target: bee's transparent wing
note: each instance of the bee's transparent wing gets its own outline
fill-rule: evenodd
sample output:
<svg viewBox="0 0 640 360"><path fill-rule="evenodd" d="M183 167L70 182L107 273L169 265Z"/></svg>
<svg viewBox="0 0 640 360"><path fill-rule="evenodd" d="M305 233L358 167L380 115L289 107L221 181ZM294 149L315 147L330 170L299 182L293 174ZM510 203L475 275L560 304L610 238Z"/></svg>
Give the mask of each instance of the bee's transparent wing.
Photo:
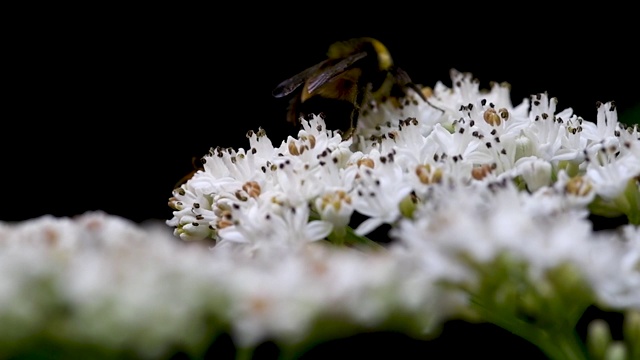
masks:
<svg viewBox="0 0 640 360"><path fill-rule="evenodd" d="M312 93L317 89L332 79L336 76L344 72L348 68L356 62L363 58L368 54L365 52L361 52L349 56L341 60L327 69L325 69L316 76L310 79L307 85L307 92Z"/></svg>
<svg viewBox="0 0 640 360"><path fill-rule="evenodd" d="M282 82L272 91L272 95L277 98L283 97L288 95L294 91L315 73L322 66L328 62L328 59L308 68L288 79Z"/></svg>

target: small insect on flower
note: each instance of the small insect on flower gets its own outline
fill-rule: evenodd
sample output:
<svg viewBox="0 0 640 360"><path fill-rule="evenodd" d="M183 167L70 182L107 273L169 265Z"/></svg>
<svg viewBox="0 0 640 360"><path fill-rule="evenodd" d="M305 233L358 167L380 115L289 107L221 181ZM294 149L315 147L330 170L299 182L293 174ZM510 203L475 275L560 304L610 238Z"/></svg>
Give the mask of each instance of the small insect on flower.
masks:
<svg viewBox="0 0 640 360"><path fill-rule="evenodd" d="M196 172L204 170L204 168L202 164L197 164L197 159L196 157L192 157L192 165L193 169L189 173L184 176L174 185L174 189L178 189L179 188L189 180L191 179ZM205 159L200 159L201 163Z"/></svg>
<svg viewBox="0 0 640 360"><path fill-rule="evenodd" d="M330 46L325 60L304 70L279 84L273 91L273 96L277 98L289 95L297 90L297 94L291 99L286 120L297 125L301 118L311 114L323 114L328 127L342 130L345 139L353 135L357 121L366 102L382 102L389 98L400 98L407 95L407 89L411 89L426 102L428 102L421 90L413 83L407 73L394 65L387 48L379 41L373 38L363 37L335 43Z"/></svg>

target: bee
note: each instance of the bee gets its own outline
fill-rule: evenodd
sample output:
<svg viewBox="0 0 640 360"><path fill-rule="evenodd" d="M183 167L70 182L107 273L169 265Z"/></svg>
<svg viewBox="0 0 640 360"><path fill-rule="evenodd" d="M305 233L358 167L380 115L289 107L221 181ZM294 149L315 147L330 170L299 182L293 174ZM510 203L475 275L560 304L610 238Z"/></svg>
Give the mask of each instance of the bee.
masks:
<svg viewBox="0 0 640 360"><path fill-rule="evenodd" d="M400 98L407 95L407 89L411 89L426 102L428 102L424 94L411 80L407 73L394 65L390 53L381 42L373 38L363 37L334 43L328 48L327 59L306 69L281 83L273 90L272 95L278 99L297 92L290 102L286 119L293 124L298 124L300 118L312 114L323 114L328 125L343 131L343 138L348 138L354 133L358 118L362 113L365 104L371 101L382 102L389 98Z"/></svg>
<svg viewBox="0 0 640 360"><path fill-rule="evenodd" d="M204 165L200 164L197 163L197 159L194 155L191 160L193 169L189 173L184 176L174 185L174 189L178 189L179 188L194 176L196 172L205 170L204 169ZM201 162L205 160L201 159L200 159Z"/></svg>

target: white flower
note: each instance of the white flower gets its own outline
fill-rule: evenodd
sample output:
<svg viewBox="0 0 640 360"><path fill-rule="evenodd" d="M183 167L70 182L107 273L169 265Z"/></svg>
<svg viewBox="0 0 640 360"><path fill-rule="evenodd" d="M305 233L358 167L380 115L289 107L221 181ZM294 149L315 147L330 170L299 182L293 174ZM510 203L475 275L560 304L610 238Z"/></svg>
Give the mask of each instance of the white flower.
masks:
<svg viewBox="0 0 640 360"><path fill-rule="evenodd" d="M620 136L620 141L622 145L621 150L624 154L628 152L636 159L640 159L640 124L636 124L624 127L622 125L619 132Z"/></svg>
<svg viewBox="0 0 640 360"><path fill-rule="evenodd" d="M332 224L334 228L345 228L349 223L354 209L351 197L345 190L336 190L338 191L328 192L316 199L315 203L315 207L318 211L322 219L327 221Z"/></svg>
<svg viewBox="0 0 640 360"><path fill-rule="evenodd" d="M560 194L565 194L561 198L562 201L566 203L569 208L576 209L581 209L586 217L588 212L587 207L594 199L596 195L596 193L592 183L587 177L581 176L570 177L565 170L561 170L558 174L558 180L552 185L555 191Z"/></svg>
<svg viewBox="0 0 640 360"><path fill-rule="evenodd" d="M631 225L627 225L615 232L599 236L587 260L596 271L589 272L590 279L595 283L594 289L603 306L613 309L640 309L640 227Z"/></svg>
<svg viewBox="0 0 640 360"><path fill-rule="evenodd" d="M382 155L372 151L373 167L362 166L356 180L356 186L352 195L354 209L359 212L369 217L355 229L357 234L362 235L368 234L384 223L393 223L400 217L400 202L411 193L411 188L401 167L395 164L393 153Z"/></svg>
<svg viewBox="0 0 640 360"><path fill-rule="evenodd" d="M608 143L611 141L617 141L615 134L619 130L617 112L614 103L610 102L605 103L597 102L597 115L595 123L589 122L585 122L582 124L583 130L582 136L589 140L592 143Z"/></svg>
<svg viewBox="0 0 640 360"><path fill-rule="evenodd" d="M616 199L625 189L630 180L640 175L640 162L638 158L629 153L623 156L619 156L619 151L617 147L606 148L601 146L593 146L586 155L589 161L587 165L586 175L594 185L597 194L608 200Z"/></svg>
<svg viewBox="0 0 640 360"><path fill-rule="evenodd" d="M549 201L545 197L538 200L516 190L514 186L495 184L489 189L477 183L471 187L457 187L440 186L430 199L417 209L413 219L402 219L397 228L392 231L393 238L398 242L398 246L415 255L422 258L427 270L452 281L471 281L476 276L465 259L486 264L505 252L529 264L532 278L566 261L576 262L589 249L590 225L586 219L578 218L571 212L562 211L562 201L553 206L535 206L535 201ZM546 194L558 197L563 195Z"/></svg>
<svg viewBox="0 0 640 360"><path fill-rule="evenodd" d="M436 105L444 109L449 113L457 114L459 110L460 106L466 106L469 104L475 104L481 92L479 88L479 80L473 78L472 74L462 72L452 69L450 72L450 76L453 86L450 88L440 82L435 85L434 92L434 98L438 100ZM505 100L510 104L510 100L508 96L504 98L503 94L498 93L496 99Z"/></svg>
<svg viewBox="0 0 640 360"><path fill-rule="evenodd" d="M337 166L344 163L349 154L348 146L343 144L341 137L325 129L323 119L316 117L307 123L299 135L299 139L290 138L276 150L262 131L248 134L252 150L216 149L204 158L204 170L197 173L185 184L175 190L170 205L175 209L173 218L166 223L176 228L175 233L185 240L198 240L206 238L219 239L219 230L224 228L227 235L231 225L229 215L236 211L238 217L245 213L268 208L270 202L286 203L293 207L304 207L325 192L345 187L341 179L340 170ZM231 235L235 239L239 236Z"/></svg>
<svg viewBox="0 0 640 360"><path fill-rule="evenodd" d="M449 116L441 109L431 102L431 100L437 101L434 97L428 97L427 103L418 95L410 91L402 101L395 99L390 99L381 103L371 103L358 119L356 134L360 142L373 136L379 136L397 129L399 124L407 119L414 119L420 124L420 128L423 134L428 134L436 123L446 123L450 122Z"/></svg>
<svg viewBox="0 0 640 360"><path fill-rule="evenodd" d="M213 252L204 247L177 241L166 227L143 227L113 216L89 213L72 220L47 217L16 225L0 223L0 319L0 332L5 340L35 339L44 331L57 331L57 336L133 353L142 358L166 357L177 348L204 351L212 336L223 329L230 329L235 343L240 346L255 346L265 340L274 340L281 344L293 344L308 340L312 329L328 322L339 322L345 331L383 326L397 316L411 320L401 324L409 332L417 331L421 335L434 330L461 305L457 297L438 287L431 275L422 271L415 263L397 258L387 252L370 253L333 247L311 246L294 249L290 247L250 253L231 251L225 246L215 246ZM61 241L51 241L50 235L63 233L66 237L78 240L71 245ZM282 215L282 221L294 221L295 214L289 212ZM290 222L278 224L283 229L297 226ZM283 233L273 234L275 240Z"/></svg>
<svg viewBox="0 0 640 360"><path fill-rule="evenodd" d="M529 126L523 130L524 135L530 139L533 146L533 155L547 161L570 160L575 156L575 153L562 151L562 144L565 134L564 119L569 119L572 115L572 109L568 108L556 114L556 107L558 100L555 98L548 98L547 94L543 93L532 97L532 108L529 116L531 121Z"/></svg>
<svg viewBox="0 0 640 360"><path fill-rule="evenodd" d="M491 144L485 143L470 130L468 122L463 121L454 123L455 130L451 132L439 125L435 126L433 131L427 139L427 142L437 144L433 158L446 163L447 172L448 176L458 179L463 182L471 180L473 165L491 164L494 159L490 152Z"/></svg>
<svg viewBox="0 0 640 360"><path fill-rule="evenodd" d="M518 160L515 165L518 173L524 180L529 190L533 192L541 188L542 187L550 185L552 180L551 176L552 174L552 165L548 162L535 157L526 157Z"/></svg>
<svg viewBox="0 0 640 360"><path fill-rule="evenodd" d="M326 221L309 221L309 210L306 204L297 206L263 203L253 200L251 205L241 211L234 211L229 215L233 225L221 228L218 232L220 239L219 247L224 247L229 242L236 244L243 244L248 252L269 251L273 248L279 251L290 249L296 249L310 242L325 238L332 231L332 224Z"/></svg>
<svg viewBox="0 0 640 360"><path fill-rule="evenodd" d="M73 219L44 217L13 225L2 224L2 234L0 244L0 289L0 319L0 335L7 341L37 340L44 333L55 331L57 337L131 352L141 358L156 358L167 354L173 344L192 346L199 342L199 332L193 327L206 303L211 301L199 277L206 272L200 266L208 256L206 252L194 251L178 243L166 226L141 227L127 220L101 213L88 213Z"/></svg>

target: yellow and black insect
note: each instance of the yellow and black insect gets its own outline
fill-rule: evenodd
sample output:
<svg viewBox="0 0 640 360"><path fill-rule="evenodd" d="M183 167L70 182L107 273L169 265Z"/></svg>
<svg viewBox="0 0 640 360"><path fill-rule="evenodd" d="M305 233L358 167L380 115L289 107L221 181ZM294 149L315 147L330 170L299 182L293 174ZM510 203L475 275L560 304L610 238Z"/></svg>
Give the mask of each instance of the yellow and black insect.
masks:
<svg viewBox="0 0 640 360"><path fill-rule="evenodd" d="M370 101L383 102L388 98L400 98L407 95L407 89L413 89L426 103L427 100L422 92L411 80L407 73L394 65L387 48L378 40L365 37L334 43L329 47L326 60L306 69L281 83L273 91L273 97L280 98L299 91L291 100L287 116L287 121L297 124L300 118L312 114L323 114L328 126L334 129L341 129L345 138L352 135L365 104Z"/></svg>
<svg viewBox="0 0 640 360"><path fill-rule="evenodd" d="M192 157L192 165L193 169L189 173L184 176L174 185L174 189L176 189L180 188L182 184L184 184L194 176L196 172L204 170L204 166L202 164L198 164L197 158L196 157ZM201 157L200 162L204 161Z"/></svg>

